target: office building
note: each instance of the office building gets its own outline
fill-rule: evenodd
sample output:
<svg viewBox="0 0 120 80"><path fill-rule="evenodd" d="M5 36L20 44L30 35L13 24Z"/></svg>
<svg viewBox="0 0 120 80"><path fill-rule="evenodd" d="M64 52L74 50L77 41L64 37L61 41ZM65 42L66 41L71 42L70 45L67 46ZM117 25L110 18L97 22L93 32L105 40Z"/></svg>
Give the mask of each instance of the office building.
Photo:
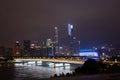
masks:
<svg viewBox="0 0 120 80"><path fill-rule="evenodd" d="M21 56L22 55L22 51L21 46L19 41L16 41L13 46L13 56Z"/></svg>
<svg viewBox="0 0 120 80"><path fill-rule="evenodd" d="M30 50L31 45L31 41L29 40L24 40L23 43L23 50L24 54L22 55L26 56L30 56L30 52L31 48Z"/></svg>

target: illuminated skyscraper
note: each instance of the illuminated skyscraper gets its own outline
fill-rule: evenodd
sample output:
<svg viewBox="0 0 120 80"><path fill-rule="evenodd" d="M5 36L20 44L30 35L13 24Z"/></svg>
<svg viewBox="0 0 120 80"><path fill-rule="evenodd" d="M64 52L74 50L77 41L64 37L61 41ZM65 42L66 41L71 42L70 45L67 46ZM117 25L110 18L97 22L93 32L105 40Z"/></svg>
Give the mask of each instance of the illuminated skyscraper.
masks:
<svg viewBox="0 0 120 80"><path fill-rule="evenodd" d="M69 47L70 55L73 55L73 47L74 43L73 36L73 25L69 24L68 25L68 31L69 43Z"/></svg>
<svg viewBox="0 0 120 80"><path fill-rule="evenodd" d="M21 46L19 41L17 41L14 43L13 50L13 56L21 56Z"/></svg>
<svg viewBox="0 0 120 80"><path fill-rule="evenodd" d="M69 24L68 25L68 33L69 37L72 37L73 36L72 32L73 34L73 25Z"/></svg>
<svg viewBox="0 0 120 80"><path fill-rule="evenodd" d="M54 56L55 49L54 48L54 44L51 39L47 39L46 43L47 55L48 56Z"/></svg>
<svg viewBox="0 0 120 80"><path fill-rule="evenodd" d="M57 55L59 53L59 49L58 40L58 29L59 28L55 27L55 54Z"/></svg>
<svg viewBox="0 0 120 80"><path fill-rule="evenodd" d="M46 43L46 47L49 47L50 48L52 43L51 39L47 39Z"/></svg>

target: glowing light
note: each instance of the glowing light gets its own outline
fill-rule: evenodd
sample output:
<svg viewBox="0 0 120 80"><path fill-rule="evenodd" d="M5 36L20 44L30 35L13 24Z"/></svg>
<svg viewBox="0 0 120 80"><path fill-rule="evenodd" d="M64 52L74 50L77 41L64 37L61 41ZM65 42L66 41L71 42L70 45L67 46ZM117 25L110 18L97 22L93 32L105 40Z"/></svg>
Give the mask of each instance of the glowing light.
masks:
<svg viewBox="0 0 120 80"><path fill-rule="evenodd" d="M16 43L19 43L19 41L16 41Z"/></svg>
<svg viewBox="0 0 120 80"><path fill-rule="evenodd" d="M63 49L63 47L59 47L59 49Z"/></svg>
<svg viewBox="0 0 120 80"><path fill-rule="evenodd" d="M98 53L96 52L80 52L79 55L82 56L93 56L98 57Z"/></svg>
<svg viewBox="0 0 120 80"><path fill-rule="evenodd" d="M73 29L73 25L71 25L71 29Z"/></svg>
<svg viewBox="0 0 120 80"><path fill-rule="evenodd" d="M31 48L34 48L35 46L35 44L31 44Z"/></svg>
<svg viewBox="0 0 120 80"><path fill-rule="evenodd" d="M60 67L64 66L63 63L49 63L49 65L48 63L49 67Z"/></svg>
<svg viewBox="0 0 120 80"><path fill-rule="evenodd" d="M70 64L65 63L64 65L66 66L70 66Z"/></svg>
<svg viewBox="0 0 120 80"><path fill-rule="evenodd" d="M68 35L71 36L72 34L73 25L69 24L68 25Z"/></svg>
<svg viewBox="0 0 120 80"><path fill-rule="evenodd" d="M57 29L57 27L54 28Z"/></svg>
<svg viewBox="0 0 120 80"><path fill-rule="evenodd" d="M49 63L49 65L48 63L49 67L54 67L55 66L54 63Z"/></svg>
<svg viewBox="0 0 120 80"><path fill-rule="evenodd" d="M101 49L105 49L105 46L102 46Z"/></svg>
<svg viewBox="0 0 120 80"><path fill-rule="evenodd" d="M15 62L23 62L21 60L17 59L15 59Z"/></svg>
<svg viewBox="0 0 120 80"><path fill-rule="evenodd" d="M37 61L37 64L42 64L42 61Z"/></svg>
<svg viewBox="0 0 120 80"><path fill-rule="evenodd" d="M55 67L58 67L63 66L63 63L57 63L56 62Z"/></svg>
<svg viewBox="0 0 120 80"><path fill-rule="evenodd" d="M15 66L23 66L23 64L21 63L15 63Z"/></svg>
<svg viewBox="0 0 120 80"><path fill-rule="evenodd" d="M30 61L32 62L28 62L28 64L35 64L35 61Z"/></svg>

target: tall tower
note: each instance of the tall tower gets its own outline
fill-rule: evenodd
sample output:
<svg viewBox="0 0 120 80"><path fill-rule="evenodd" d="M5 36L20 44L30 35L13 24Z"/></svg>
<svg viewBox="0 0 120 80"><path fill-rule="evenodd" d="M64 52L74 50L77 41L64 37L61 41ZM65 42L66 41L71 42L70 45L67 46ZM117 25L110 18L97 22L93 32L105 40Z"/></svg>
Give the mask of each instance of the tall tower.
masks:
<svg viewBox="0 0 120 80"><path fill-rule="evenodd" d="M55 27L55 54L56 56L59 52L59 48L58 41L58 29L59 28Z"/></svg>
<svg viewBox="0 0 120 80"><path fill-rule="evenodd" d="M73 53L73 44L74 46L73 37L73 25L69 24L68 25L68 31L69 43L69 47L70 55L74 54Z"/></svg>

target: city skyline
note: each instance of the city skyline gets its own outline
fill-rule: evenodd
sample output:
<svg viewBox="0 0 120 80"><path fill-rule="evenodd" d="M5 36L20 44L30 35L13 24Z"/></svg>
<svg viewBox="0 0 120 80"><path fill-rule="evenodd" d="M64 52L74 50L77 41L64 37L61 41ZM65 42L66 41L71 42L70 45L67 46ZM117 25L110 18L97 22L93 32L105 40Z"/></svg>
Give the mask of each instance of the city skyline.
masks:
<svg viewBox="0 0 120 80"><path fill-rule="evenodd" d="M0 33L0 46L2 45L9 46L11 47L13 43L17 40L23 41L24 40L33 40L31 41L37 40L41 42L41 37L49 38L53 39L55 35L54 27L56 26L58 27L59 41L60 44L68 45L68 37L67 26L68 24L72 24L74 26L73 35L74 36L81 42L81 47L87 47L102 44L120 44L120 35L119 37L120 31L120 22L119 24L120 18L120 12L119 7L120 7L119 3L120 1L116 0L91 0L93 1L85 0L50 0L52 1L46 0L33 0L25 1L19 0L21 1L11 0L6 0L8 1L1 0L0 3L0 18L0 28L1 26Z"/></svg>

